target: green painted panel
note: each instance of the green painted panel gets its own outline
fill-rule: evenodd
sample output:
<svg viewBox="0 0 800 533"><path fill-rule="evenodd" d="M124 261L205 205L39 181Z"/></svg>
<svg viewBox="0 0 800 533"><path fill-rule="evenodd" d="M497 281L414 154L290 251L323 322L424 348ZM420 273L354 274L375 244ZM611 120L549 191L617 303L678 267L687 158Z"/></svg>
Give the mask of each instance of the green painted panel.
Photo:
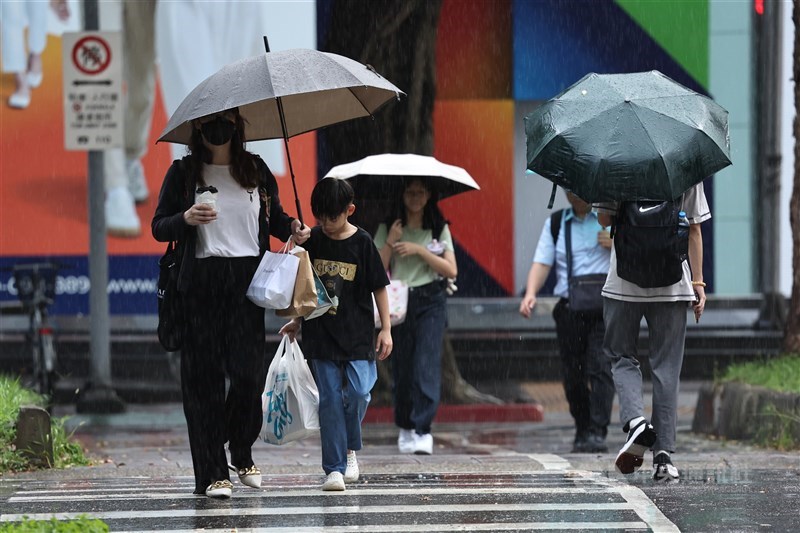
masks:
<svg viewBox="0 0 800 533"><path fill-rule="evenodd" d="M617 4L634 20L688 72L704 87L708 89L708 78L709 0L616 0Z"/></svg>

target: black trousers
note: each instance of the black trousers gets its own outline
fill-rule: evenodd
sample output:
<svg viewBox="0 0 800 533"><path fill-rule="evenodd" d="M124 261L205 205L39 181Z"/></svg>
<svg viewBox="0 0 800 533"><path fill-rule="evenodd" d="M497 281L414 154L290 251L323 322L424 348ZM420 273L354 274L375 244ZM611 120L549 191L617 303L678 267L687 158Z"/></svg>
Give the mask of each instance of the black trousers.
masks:
<svg viewBox="0 0 800 533"><path fill-rule="evenodd" d="M577 437L584 438L590 433L605 437L610 420L615 390L611 369L611 360L603 353L604 326L602 313L586 313L573 311L569 308L568 300L562 298L556 305L553 312L562 364L564 389L571 413L575 421Z"/></svg>
<svg viewBox="0 0 800 533"><path fill-rule="evenodd" d="M238 468L253 466L251 447L258 437L262 422L261 398L267 373L264 310L246 299L246 291L259 262L258 258L214 258L196 260L191 289L184 296L186 327L181 358L182 395L196 483L195 493L202 494L208 485L216 481L230 479L224 443L229 443L232 464ZM226 375L231 383L227 395L225 380Z"/></svg>

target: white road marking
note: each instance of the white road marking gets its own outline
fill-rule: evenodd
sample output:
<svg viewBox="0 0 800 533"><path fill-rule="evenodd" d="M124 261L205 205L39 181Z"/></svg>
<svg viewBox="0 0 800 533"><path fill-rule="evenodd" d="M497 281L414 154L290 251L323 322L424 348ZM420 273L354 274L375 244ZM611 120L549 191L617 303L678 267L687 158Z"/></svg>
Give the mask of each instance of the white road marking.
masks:
<svg viewBox="0 0 800 533"><path fill-rule="evenodd" d="M458 531L523 531L546 530L564 530L568 531L581 530L648 530L648 526L642 522L527 522L521 523L464 524L384 525L362 526L346 526L302 527L303 533L343 533L355 531L365 533L441 532ZM271 528L202 529L203 533L271 533L297 533L299 527L277 527ZM187 530L156 530L144 531L138 530L119 533L186 533Z"/></svg>
<svg viewBox="0 0 800 533"><path fill-rule="evenodd" d="M571 466L568 460L554 454L526 454L526 456L539 463L543 466L546 471L562 471L569 470Z"/></svg>

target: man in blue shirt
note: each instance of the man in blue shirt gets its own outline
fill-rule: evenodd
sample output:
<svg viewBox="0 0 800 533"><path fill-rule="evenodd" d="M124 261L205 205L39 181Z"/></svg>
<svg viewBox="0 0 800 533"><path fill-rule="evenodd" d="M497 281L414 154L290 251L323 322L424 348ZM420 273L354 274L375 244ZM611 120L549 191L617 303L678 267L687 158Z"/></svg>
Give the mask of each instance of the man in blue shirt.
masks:
<svg viewBox="0 0 800 533"><path fill-rule="evenodd" d="M521 315L528 319L536 302L536 295L544 284L552 267L556 267L556 283L553 295L561 297L553 311L563 370L563 383L571 414L575 420L576 430L572 453L608 452L605 441L615 392L610 360L603 352L604 325L602 307L594 311L577 311L570 308L567 254L567 228L570 234L573 277L591 274L606 274L609 269L611 241L609 234L598 222L596 213L592 212L590 205L568 191L567 197L571 207L563 210L559 215L549 217L542 230L527 281L526 291L519 309ZM556 233L551 226L555 217L560 227Z"/></svg>

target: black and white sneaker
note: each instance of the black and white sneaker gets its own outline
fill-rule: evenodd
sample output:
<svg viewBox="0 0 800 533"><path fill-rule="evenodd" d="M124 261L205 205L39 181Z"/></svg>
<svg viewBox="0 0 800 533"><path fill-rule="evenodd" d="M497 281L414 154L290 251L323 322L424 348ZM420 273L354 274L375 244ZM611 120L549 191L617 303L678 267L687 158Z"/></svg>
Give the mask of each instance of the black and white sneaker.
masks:
<svg viewBox="0 0 800 533"><path fill-rule="evenodd" d="M616 470L623 474L629 474L639 469L643 463L643 457L645 453L655 442L657 436L653 426L645 420L641 420L636 426L630 428L627 440L618 453L615 462Z"/></svg>
<svg viewBox="0 0 800 533"><path fill-rule="evenodd" d="M672 463L669 454L663 452L656 455L653 459L653 479L658 482L670 482L679 480L679 471Z"/></svg>

